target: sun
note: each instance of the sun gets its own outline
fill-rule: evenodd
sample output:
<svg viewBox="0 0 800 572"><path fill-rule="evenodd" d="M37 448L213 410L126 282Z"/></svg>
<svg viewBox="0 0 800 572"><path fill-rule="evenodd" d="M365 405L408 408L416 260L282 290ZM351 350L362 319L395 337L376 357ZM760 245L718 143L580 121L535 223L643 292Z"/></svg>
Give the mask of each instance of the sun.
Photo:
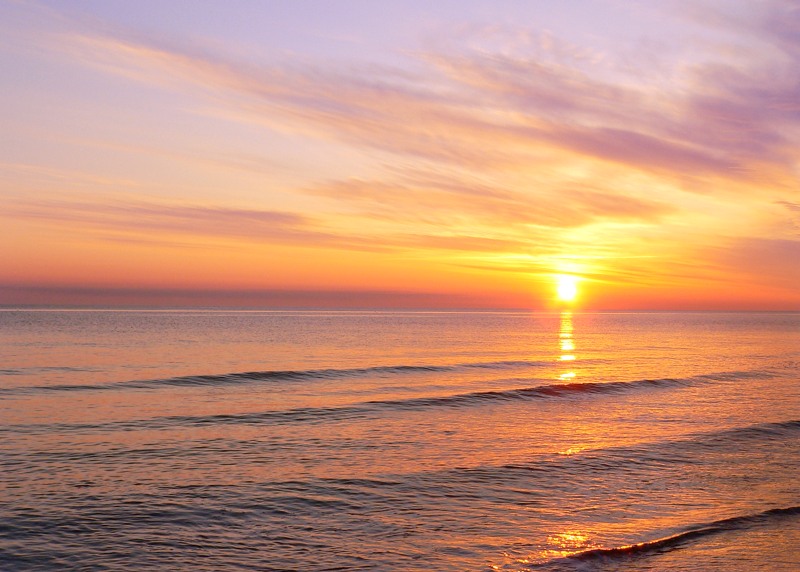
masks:
<svg viewBox="0 0 800 572"><path fill-rule="evenodd" d="M565 302L571 302L575 300L578 294L578 289L577 285L579 280L578 276L563 274L561 275L556 275L556 291L558 300Z"/></svg>

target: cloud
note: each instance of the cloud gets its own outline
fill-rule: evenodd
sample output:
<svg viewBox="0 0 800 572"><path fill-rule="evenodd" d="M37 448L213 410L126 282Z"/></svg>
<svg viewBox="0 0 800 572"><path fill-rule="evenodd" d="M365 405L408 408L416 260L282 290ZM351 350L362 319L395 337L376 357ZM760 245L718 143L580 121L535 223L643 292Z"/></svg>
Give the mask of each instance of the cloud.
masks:
<svg viewBox="0 0 800 572"><path fill-rule="evenodd" d="M735 239L721 254L720 261L727 266L730 272L738 276L745 275L750 284L761 284L769 288L777 287L795 292L800 281L800 240L759 238L744 237Z"/></svg>
<svg viewBox="0 0 800 572"><path fill-rule="evenodd" d="M530 248L530 243L508 236L483 236L454 233L441 224L427 227L430 233L409 233L401 227L395 232L382 230L379 237L367 228L354 232L327 227L325 222L295 213L266 210L223 207L218 205L204 205L168 204L143 201L42 200L9 201L3 215L17 220L40 221L67 230L71 234L98 236L104 241L146 246L198 248L195 238L223 240L215 246L225 248L230 246L227 241L286 245L376 252L434 250L473 252L505 252L509 250ZM202 247L209 247L204 239Z"/></svg>
<svg viewBox="0 0 800 572"><path fill-rule="evenodd" d="M702 27L715 29L733 36L748 38L758 41L791 57L800 56L800 11L795 0L762 0L758 2L744 2L737 11L729 9L724 4L693 0L681 0L672 4L680 9L676 12L684 18Z"/></svg>
<svg viewBox="0 0 800 572"><path fill-rule="evenodd" d="M417 72L373 64L338 66L291 62L259 66L240 62L201 48L127 36L79 35L83 58L139 80L171 82L180 77L221 97L235 93L237 105L262 121L285 127L287 122L306 132L387 153L480 170L493 170L539 164L537 157L542 149L559 149L586 160L609 161L628 168L650 170L675 177L710 176L739 180L762 172L764 163L785 179L797 142L799 83L792 72L800 62L794 33L799 18L787 3L771 2L755 24L738 28L787 53L790 59L757 68L735 60L700 61L672 70L683 89L659 90L608 65L588 65L578 58L553 55L560 50L540 49L533 58L461 48L459 52L418 53ZM552 37L544 44L555 45Z"/></svg>
<svg viewBox="0 0 800 572"><path fill-rule="evenodd" d="M288 290L260 288L256 290L153 288L125 288L109 286L79 286L64 284L47 285L33 284L10 284L0 283L0 304L41 305L84 305L94 307L99 305L122 306L161 306L210 308L312 308L353 309L396 308L414 309L423 308L487 308L487 302L498 308L515 308L524 307L526 301L520 297L516 299L506 297L431 291L403 291L366 289L332 290L294 289Z"/></svg>
<svg viewBox="0 0 800 572"><path fill-rule="evenodd" d="M426 175L418 171L407 177L402 177L396 182L355 178L328 182L306 190L310 194L331 198L342 204L348 204L363 216L383 220L454 226L476 226L502 232L508 228L534 226L564 228L578 227L601 221L656 221L676 211L673 206L654 200L641 198L589 188L588 185L556 188L548 192L530 193L516 192L498 185L450 178L444 179L434 173Z"/></svg>
<svg viewBox="0 0 800 572"><path fill-rule="evenodd" d="M699 25L725 33L738 48L732 56L720 57L696 64L688 70L687 79L691 90L685 98L684 113L686 121L677 126L676 133L686 139L690 138L707 147L718 147L729 155L787 167L793 164L800 119L800 85L796 72L800 64L800 13L795 2L781 0L766 0L756 3L744 3L738 12L705 2L684 3L682 15Z"/></svg>
<svg viewBox="0 0 800 572"><path fill-rule="evenodd" d="M380 245L358 237L346 237L318 228L318 222L306 216L288 212L203 205L168 204L142 201L87 201L53 199L49 200L18 200L7 205L3 216L65 225L81 234L88 232L99 233L107 240L146 244L154 240L160 243L187 247L186 236L223 238L257 242L366 250L380 250ZM175 235L185 237L176 239Z"/></svg>
<svg viewBox="0 0 800 572"><path fill-rule="evenodd" d="M480 252L500 253L529 248L529 243L517 240L508 240L486 237L463 235L410 235L398 237L395 242L416 249L473 252Z"/></svg>
<svg viewBox="0 0 800 572"><path fill-rule="evenodd" d="M784 207L791 212L800 213L800 203L795 203L788 201L776 201L776 203Z"/></svg>

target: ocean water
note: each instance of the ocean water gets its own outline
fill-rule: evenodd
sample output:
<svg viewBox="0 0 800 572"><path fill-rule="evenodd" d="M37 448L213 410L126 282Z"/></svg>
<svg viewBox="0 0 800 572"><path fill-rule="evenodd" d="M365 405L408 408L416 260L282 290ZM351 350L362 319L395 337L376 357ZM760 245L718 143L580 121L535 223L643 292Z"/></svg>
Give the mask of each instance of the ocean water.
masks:
<svg viewBox="0 0 800 572"><path fill-rule="evenodd" d="M797 571L800 563L800 313L615 313L437 312L0 310L0 571L428 570Z"/></svg>

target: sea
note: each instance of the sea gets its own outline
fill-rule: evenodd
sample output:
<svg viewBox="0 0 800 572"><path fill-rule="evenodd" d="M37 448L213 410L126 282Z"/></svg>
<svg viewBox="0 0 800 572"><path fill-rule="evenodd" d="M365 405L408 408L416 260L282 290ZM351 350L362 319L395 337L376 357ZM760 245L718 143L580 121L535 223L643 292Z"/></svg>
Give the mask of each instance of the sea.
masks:
<svg viewBox="0 0 800 572"><path fill-rule="evenodd" d="M190 309L176 310L47 309L0 309L0 571L23 571L795 571L800 570L800 313L657 313L263 310Z"/></svg>

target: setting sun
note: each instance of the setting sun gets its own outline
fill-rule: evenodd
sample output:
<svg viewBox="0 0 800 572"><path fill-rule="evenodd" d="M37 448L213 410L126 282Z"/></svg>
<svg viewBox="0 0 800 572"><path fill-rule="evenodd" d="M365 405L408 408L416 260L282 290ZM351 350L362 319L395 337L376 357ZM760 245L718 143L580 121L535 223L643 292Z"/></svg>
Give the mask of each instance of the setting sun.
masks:
<svg viewBox="0 0 800 572"><path fill-rule="evenodd" d="M577 284L579 279L578 277L571 275L556 275L557 287L557 297L559 301L570 302L574 301L577 296L578 292Z"/></svg>

